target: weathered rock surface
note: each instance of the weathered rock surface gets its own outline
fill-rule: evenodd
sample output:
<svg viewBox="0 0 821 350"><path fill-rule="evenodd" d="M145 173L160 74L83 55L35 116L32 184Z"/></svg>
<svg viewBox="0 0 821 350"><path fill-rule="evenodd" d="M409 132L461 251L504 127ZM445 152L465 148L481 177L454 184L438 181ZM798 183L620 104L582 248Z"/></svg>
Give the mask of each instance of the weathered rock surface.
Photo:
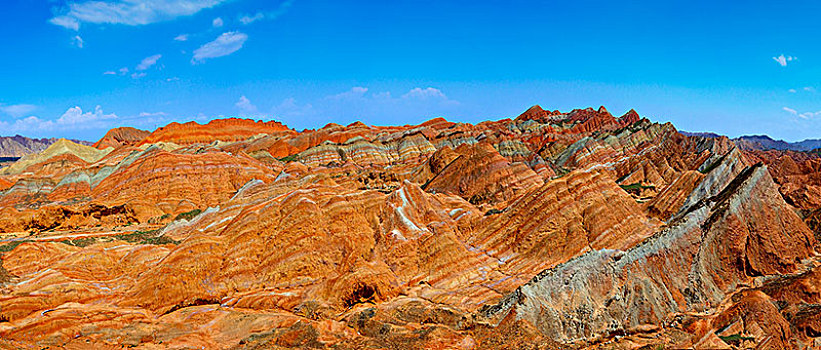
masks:
<svg viewBox="0 0 821 350"><path fill-rule="evenodd" d="M516 118L467 125L437 118L419 125L369 126L359 122L297 132L277 123L232 119L170 125L150 132L127 128L113 129L92 148L63 140L2 170L0 185L0 347L142 348L499 348L555 349L573 347L811 348L820 344L817 238L821 220L815 186L821 185L817 160L811 154L740 151L729 138L681 134L670 124L651 123L632 110L617 119L604 108L559 112L535 106Z"/></svg>
<svg viewBox="0 0 821 350"><path fill-rule="evenodd" d="M256 135L280 132L293 132L279 122L266 122L243 119L230 118L214 120L204 125L192 122L182 124L172 123L164 127L159 128L144 138L138 145L150 144L162 142L186 145L198 143L207 144L217 140L227 142L245 140Z"/></svg>
<svg viewBox="0 0 821 350"><path fill-rule="evenodd" d="M18 135L13 136L4 136L0 137L0 157L22 157L29 154L33 154L41 152L47 148L52 144L59 140L55 138L43 139L29 138ZM74 142L80 144L88 145L89 143L84 141L72 140Z"/></svg>
<svg viewBox="0 0 821 350"><path fill-rule="evenodd" d="M123 146L136 146L146 137L151 134L151 132L130 127L118 127L110 130L98 141L92 146L99 149L104 149L109 147L116 148Z"/></svg>
<svg viewBox="0 0 821 350"><path fill-rule="evenodd" d="M485 310L488 316L503 317L512 314L531 323L560 342L592 341L612 334L629 334L670 324L678 315L705 312L713 309L738 289L754 285L758 279L796 272L803 262L813 257L816 242L810 231L777 192L776 187L765 167L756 164L744 170L720 193L704 200L667 228L632 249L603 249L594 251L542 273L498 304ZM786 343L790 337L780 337L779 342ZM695 337L689 347L701 338ZM778 326L789 328L786 322ZM764 331L764 337L773 335Z"/></svg>

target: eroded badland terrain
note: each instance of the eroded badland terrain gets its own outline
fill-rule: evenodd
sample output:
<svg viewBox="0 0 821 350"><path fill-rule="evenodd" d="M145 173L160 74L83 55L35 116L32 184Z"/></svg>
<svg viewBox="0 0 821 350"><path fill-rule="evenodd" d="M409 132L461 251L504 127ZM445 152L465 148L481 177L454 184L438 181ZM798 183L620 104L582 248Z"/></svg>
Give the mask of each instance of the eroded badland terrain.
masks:
<svg viewBox="0 0 821 350"><path fill-rule="evenodd" d="M328 125L320 129L297 132L279 123L234 119L170 125L151 131L115 128L91 147L61 140L0 170L0 348L284 348L389 349L730 348L795 349L821 348L821 271L817 252L821 235L821 159L816 153L739 148L727 137L687 136L670 124L654 123L632 111L618 118L602 108L558 112L534 106L518 117L474 125L437 119L411 126Z"/></svg>

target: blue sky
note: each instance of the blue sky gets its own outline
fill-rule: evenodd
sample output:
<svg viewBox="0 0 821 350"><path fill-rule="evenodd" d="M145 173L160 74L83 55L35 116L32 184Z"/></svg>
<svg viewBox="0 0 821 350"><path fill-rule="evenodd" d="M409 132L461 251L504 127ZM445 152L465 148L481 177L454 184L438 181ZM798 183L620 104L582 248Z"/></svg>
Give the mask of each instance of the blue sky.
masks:
<svg viewBox="0 0 821 350"><path fill-rule="evenodd" d="M641 1L622 3L599 1L364 1L352 2L313 0L4 0L0 6L0 126L0 134L97 140L112 126L131 126L150 129L175 121L201 121L226 116L279 120L296 129L321 127L330 122L345 124L358 120L377 125L418 123L436 116L467 122L514 117L533 104L560 110L603 105L616 115L632 108L655 121L672 121L680 130L716 132L730 136L764 134L791 141L821 137L821 23L821 1L677 2Z"/></svg>

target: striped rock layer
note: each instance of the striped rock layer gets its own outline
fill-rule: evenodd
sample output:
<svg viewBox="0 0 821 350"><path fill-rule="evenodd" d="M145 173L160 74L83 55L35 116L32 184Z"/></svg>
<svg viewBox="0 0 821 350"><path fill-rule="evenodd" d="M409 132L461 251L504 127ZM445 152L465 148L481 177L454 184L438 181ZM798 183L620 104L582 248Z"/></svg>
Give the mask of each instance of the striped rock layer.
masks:
<svg viewBox="0 0 821 350"><path fill-rule="evenodd" d="M369 126L359 122L296 132L279 123L236 119L168 125L151 132L127 128L114 129L92 147L61 141L0 171L0 347L143 348L542 348L591 347L748 348L810 348L821 344L817 258L818 168L814 156L798 152L779 154L740 150L726 137L685 136L672 126L643 119L634 110L616 118L603 107L560 112L534 106L518 117L473 125L437 118L419 125Z"/></svg>

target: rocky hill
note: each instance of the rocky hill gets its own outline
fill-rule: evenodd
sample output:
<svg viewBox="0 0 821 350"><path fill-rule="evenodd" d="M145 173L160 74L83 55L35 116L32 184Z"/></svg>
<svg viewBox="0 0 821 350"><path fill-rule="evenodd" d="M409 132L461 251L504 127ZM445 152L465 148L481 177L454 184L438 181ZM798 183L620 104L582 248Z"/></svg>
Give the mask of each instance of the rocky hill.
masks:
<svg viewBox="0 0 821 350"><path fill-rule="evenodd" d="M46 139L29 138L18 135L8 137L4 136L0 136L0 157L8 157L10 158L21 157L29 154L38 153L44 150L59 139L54 138ZM74 140L74 142L82 144L90 144L86 142Z"/></svg>
<svg viewBox="0 0 821 350"><path fill-rule="evenodd" d="M120 127L109 130L102 139L93 144L93 147L100 149L104 149L110 147L117 148L121 146L127 145L131 146L136 145L139 143L151 133L148 131L138 129L131 127Z"/></svg>
<svg viewBox="0 0 821 350"><path fill-rule="evenodd" d="M371 126L359 122L297 132L279 123L234 119L170 125L150 132L124 128L112 130L92 148L63 140L2 170L0 185L0 347L143 348L544 349L585 348L818 348L821 344L819 241L821 230L821 164L814 153L745 149L723 136L682 134L671 124L657 124L632 111L617 117L602 107L560 112L534 106L515 118L467 125L436 118L419 125Z"/></svg>
<svg viewBox="0 0 821 350"><path fill-rule="evenodd" d="M733 140L740 148L751 150L768 150L772 149L776 150L809 151L816 149L821 148L821 139L810 139L797 142L788 142L781 140L775 140L765 135L753 135L749 136L742 136Z"/></svg>

